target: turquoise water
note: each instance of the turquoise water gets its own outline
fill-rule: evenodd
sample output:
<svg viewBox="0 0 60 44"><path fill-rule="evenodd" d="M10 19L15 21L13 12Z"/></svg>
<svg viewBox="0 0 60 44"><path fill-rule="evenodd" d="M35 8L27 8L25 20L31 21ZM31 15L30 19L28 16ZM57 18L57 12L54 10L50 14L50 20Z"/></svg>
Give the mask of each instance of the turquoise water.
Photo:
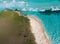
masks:
<svg viewBox="0 0 60 44"><path fill-rule="evenodd" d="M33 15L40 19L42 22L44 26L45 30L48 34L51 40L52 44L60 44L60 15L58 14L45 15L35 12L31 13L31 15Z"/></svg>
<svg viewBox="0 0 60 44"><path fill-rule="evenodd" d="M45 29L44 29L47 33L49 36L51 40L52 44L60 44L60 13L53 13L49 15L47 14L42 14L38 12L34 11L25 11L26 12L22 11L21 10L21 9L26 8L26 10L28 10L30 8L36 8L40 9L43 8L47 9L51 7L49 6L56 6L60 8L60 4L59 0L33 0L27 1L29 0L23 0L23 1L21 0L20 1L21 2L22 1L23 2L27 2L25 3L20 4L19 2L18 4L19 0L15 0L14 2L10 2L13 0L1 0L0 3L0 11L2 11L6 8L12 9L13 10L17 8L18 9L22 12L22 14L26 15L25 16L29 15L33 15L37 17L38 19L42 21L43 24ZM2 1L8 1L6 2L2 3L4 2ZM28 4L28 6L25 5Z"/></svg>

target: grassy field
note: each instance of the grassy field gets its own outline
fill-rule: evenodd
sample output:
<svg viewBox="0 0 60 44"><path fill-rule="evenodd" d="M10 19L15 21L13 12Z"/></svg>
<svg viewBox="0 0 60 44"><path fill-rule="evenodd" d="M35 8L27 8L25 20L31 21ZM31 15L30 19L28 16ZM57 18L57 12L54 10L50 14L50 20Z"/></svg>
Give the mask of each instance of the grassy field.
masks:
<svg viewBox="0 0 60 44"><path fill-rule="evenodd" d="M34 40L36 39L34 37L30 30L30 28L29 19L25 17L21 16L18 15L18 13L8 10L9 11L4 11L0 12L0 44L36 44Z"/></svg>

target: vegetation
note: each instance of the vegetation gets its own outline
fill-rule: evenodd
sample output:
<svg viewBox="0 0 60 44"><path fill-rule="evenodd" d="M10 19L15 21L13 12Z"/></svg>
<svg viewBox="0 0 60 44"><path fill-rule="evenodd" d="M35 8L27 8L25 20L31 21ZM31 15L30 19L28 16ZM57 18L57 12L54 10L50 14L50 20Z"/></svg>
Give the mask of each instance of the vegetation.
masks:
<svg viewBox="0 0 60 44"><path fill-rule="evenodd" d="M7 10L9 11L6 11L0 12L0 44L36 44L34 40L36 39L34 37L30 30L29 18L28 20L28 18L23 16L19 16L19 14L13 11Z"/></svg>

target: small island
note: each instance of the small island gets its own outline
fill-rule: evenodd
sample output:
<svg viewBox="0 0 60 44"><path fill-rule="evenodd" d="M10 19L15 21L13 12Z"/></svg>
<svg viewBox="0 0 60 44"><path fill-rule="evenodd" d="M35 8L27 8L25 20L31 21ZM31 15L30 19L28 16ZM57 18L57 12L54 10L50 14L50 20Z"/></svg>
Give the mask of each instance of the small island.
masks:
<svg viewBox="0 0 60 44"><path fill-rule="evenodd" d="M32 16L26 16L26 17L22 15L19 11L15 10L15 11L7 9L8 10L5 10L1 12L0 13L0 44L51 44L50 41L50 40L46 32L45 32L42 24L36 17Z"/></svg>

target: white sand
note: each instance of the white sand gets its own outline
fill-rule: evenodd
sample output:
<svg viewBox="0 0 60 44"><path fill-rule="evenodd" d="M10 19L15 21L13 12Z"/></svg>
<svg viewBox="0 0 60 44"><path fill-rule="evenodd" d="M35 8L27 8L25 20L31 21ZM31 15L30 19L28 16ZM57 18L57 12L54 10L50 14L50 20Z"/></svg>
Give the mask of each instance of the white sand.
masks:
<svg viewBox="0 0 60 44"><path fill-rule="evenodd" d="M28 17L30 20L31 30L35 38L35 42L38 44L50 44L49 38L46 33L45 33L43 29L44 29L41 22L36 18L33 16L28 16Z"/></svg>
<svg viewBox="0 0 60 44"><path fill-rule="evenodd" d="M14 12L16 12L20 15L18 16L22 16L21 12L17 11Z"/></svg>

